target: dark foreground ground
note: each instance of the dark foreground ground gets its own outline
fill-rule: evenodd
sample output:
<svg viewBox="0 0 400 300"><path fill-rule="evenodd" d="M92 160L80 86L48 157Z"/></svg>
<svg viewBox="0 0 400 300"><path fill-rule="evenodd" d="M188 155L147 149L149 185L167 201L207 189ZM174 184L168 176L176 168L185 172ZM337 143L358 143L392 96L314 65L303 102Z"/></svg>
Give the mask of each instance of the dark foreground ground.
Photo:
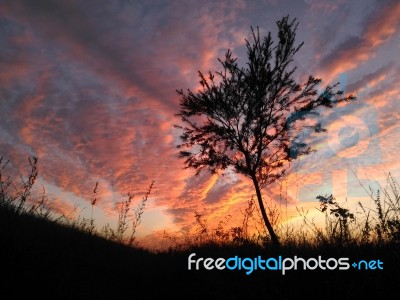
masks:
<svg viewBox="0 0 400 300"><path fill-rule="evenodd" d="M129 248L103 239L30 216L16 216L1 208L0 213L0 270L1 274L0 293L2 299L142 299L175 298L184 299L242 299L246 298L261 299L372 299L398 298L400 289L400 262L398 245L388 245L377 247L352 247L342 248L334 247L299 249L287 247L279 249L250 246L206 246L188 251L173 251L157 254L138 249ZM196 252L196 257L228 258L237 255L243 257L256 257L260 255L264 258L281 256L317 257L330 258L350 257L350 262L361 260L380 259L383 263L383 270L357 270L352 267L348 270L320 271L289 271L284 277L280 271L255 271L247 276L244 270L210 270L188 271L188 257L191 252Z"/></svg>

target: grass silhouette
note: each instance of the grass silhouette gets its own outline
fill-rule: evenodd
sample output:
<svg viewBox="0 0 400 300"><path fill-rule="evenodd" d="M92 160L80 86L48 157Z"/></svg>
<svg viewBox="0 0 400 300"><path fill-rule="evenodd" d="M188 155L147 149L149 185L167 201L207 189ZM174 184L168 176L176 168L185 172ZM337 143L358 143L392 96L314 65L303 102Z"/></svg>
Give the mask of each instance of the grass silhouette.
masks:
<svg viewBox="0 0 400 300"><path fill-rule="evenodd" d="M321 212L326 215L327 221L325 230L319 228L305 217L304 225L311 230L294 232L286 229L290 234L284 235L282 246L277 249L261 232L251 235L247 229L248 220L256 215L250 200L244 213L242 226L225 229L227 222L220 222L215 230L208 228L201 215L197 214L199 229L197 235L186 238L165 251L150 251L141 248L132 241L135 231L122 238L124 219L132 197L123 203L119 216L121 223L112 235L108 236L93 228L94 219L67 222L52 218L46 204L45 192L37 202L27 201L34 181L29 179L37 176L36 160L31 160L31 170L28 180L23 181L20 192L10 193L11 179L0 176L0 235L1 283L2 293L12 299L26 298L93 299L114 299L144 297L174 297L195 299L222 298L241 299L247 297L278 299L290 299L304 295L317 296L327 299L347 299L374 298L397 293L400 264L399 253L399 188L394 178L388 175L388 184L378 193L370 193L377 209L371 210L364 209L364 218L357 217L339 204L333 196L320 196ZM215 270L188 270L188 256L195 252L197 257L226 258L235 256L246 257L301 257L306 259L321 256L328 258L350 257L352 261L378 259L384 262L384 270L313 270L298 270L282 275L277 271L256 270L249 276L243 271ZM143 213L152 185L135 212L137 226ZM8 164L0 159L0 171Z"/></svg>

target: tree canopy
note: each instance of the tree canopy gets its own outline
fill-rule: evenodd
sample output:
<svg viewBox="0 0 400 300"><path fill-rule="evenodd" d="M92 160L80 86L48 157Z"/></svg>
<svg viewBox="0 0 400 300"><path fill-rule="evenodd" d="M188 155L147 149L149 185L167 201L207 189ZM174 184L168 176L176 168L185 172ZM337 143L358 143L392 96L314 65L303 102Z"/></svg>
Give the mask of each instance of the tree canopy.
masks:
<svg viewBox="0 0 400 300"><path fill-rule="evenodd" d="M310 118L319 115L322 108L328 109L333 108L335 104L355 100L353 95L343 96L343 91L337 90L337 84L326 86L322 93L317 92L322 80L310 75L304 83L299 83L295 78L296 67L291 66L295 55L302 47L303 43L296 45L295 41L298 24L297 19L290 20L288 15L277 22L278 32L278 40L275 46L270 32L264 37L260 36L259 28L251 28L252 42L246 40L247 54L247 62L245 67L239 66L231 51L227 51L224 59L218 59L222 66L222 71L204 74L199 71L201 89L196 92L189 90L177 90L180 100L180 110L178 114L184 125L177 125L183 132L180 137L182 142L179 146L181 158L185 159L185 167L195 169L197 174L207 168L212 174L231 167L238 173L249 177L253 182L264 221L273 241L279 245L278 239L267 217L262 199L260 189L282 177L287 169L290 161L300 156L309 154L313 149L299 139L299 133L306 127L312 126L315 132L325 132L320 122L309 122Z"/></svg>

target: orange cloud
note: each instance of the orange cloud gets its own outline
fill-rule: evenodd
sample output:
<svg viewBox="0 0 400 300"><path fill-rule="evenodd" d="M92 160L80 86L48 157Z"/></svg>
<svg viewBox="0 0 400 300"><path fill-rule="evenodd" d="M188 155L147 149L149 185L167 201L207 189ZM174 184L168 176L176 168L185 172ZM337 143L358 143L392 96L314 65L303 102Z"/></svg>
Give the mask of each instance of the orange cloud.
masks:
<svg viewBox="0 0 400 300"><path fill-rule="evenodd" d="M328 82L335 78L338 74L349 71L355 68L374 57L378 47L382 45L388 41L397 33L397 29L400 23L400 3L397 1L392 1L376 12L374 11L370 18L366 20L365 28L359 37L351 37L341 44L329 54L322 59L321 66L324 77L329 79Z"/></svg>

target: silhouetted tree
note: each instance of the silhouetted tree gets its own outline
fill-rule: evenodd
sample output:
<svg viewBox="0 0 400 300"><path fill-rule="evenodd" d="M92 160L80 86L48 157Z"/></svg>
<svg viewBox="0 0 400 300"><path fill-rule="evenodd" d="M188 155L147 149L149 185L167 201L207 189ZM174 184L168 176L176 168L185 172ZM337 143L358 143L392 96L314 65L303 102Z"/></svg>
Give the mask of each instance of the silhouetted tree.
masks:
<svg viewBox="0 0 400 300"><path fill-rule="evenodd" d="M299 133L305 126L310 127L310 117L317 115L320 107L331 108L336 104L345 101L356 100L354 96L343 97L343 91L335 91L338 84L327 86L321 94L316 89L322 80L309 76L305 83L298 83L293 76L297 67L290 67L294 56L304 44L294 45L298 23L295 18L291 22L287 16L278 21L278 42L275 46L270 33L261 39L259 29L255 30L251 27L253 42L246 41L248 61L246 67L239 67L230 50L226 51L225 60L218 59L224 69L214 74L210 71L207 76L199 71L200 82L202 89L196 92L177 90L180 97L180 110L178 114L185 125L177 127L182 130L180 149L180 157L185 159L185 166L196 170L196 176L205 168L214 173L232 166L236 172L251 178L254 187L263 219L273 242L279 246L279 240L273 229L266 213L261 193L262 188L282 177L291 160L303 155L309 154L312 150L308 145L299 140ZM311 122L316 133L326 131L319 122Z"/></svg>

